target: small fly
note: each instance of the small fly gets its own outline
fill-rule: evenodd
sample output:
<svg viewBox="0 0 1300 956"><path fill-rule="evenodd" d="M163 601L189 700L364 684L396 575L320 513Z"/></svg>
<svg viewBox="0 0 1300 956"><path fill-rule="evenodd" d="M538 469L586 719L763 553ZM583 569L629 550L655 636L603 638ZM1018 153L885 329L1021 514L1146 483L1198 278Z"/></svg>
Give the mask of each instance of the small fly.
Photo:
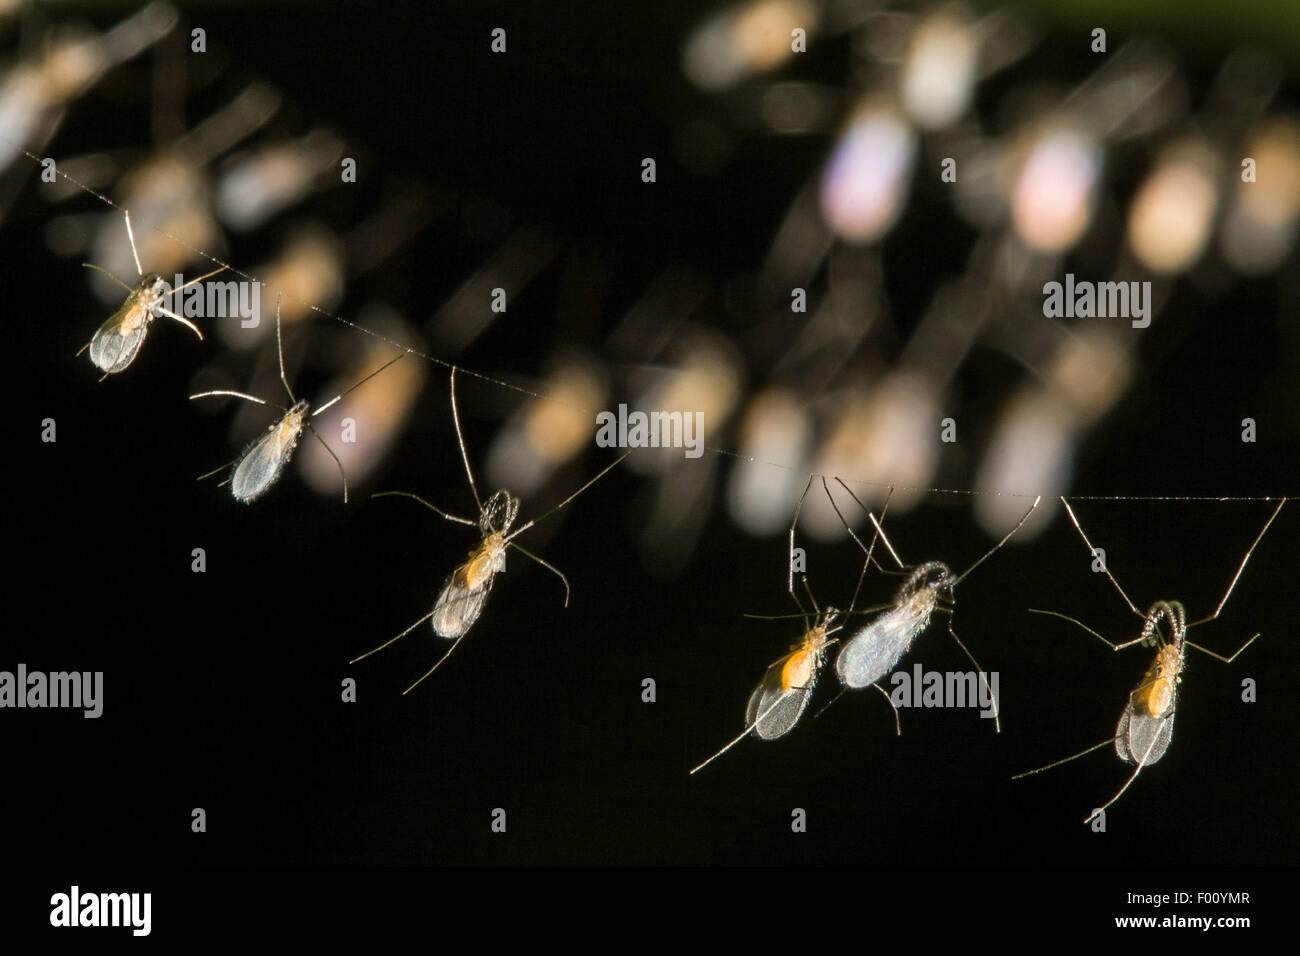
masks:
<svg viewBox="0 0 1300 956"><path fill-rule="evenodd" d="M126 226L139 279L133 288L107 270L89 263L82 265L104 273L128 291L128 297L115 313L102 324L87 345L77 352L78 356L89 349L92 362L104 373L100 381L127 368L136 358L144 342L150 325L159 316L168 317L188 327L203 341L202 333L191 321L162 306L166 297L214 276L225 270L225 265L172 291L157 273L144 274L136 248L129 212L124 210Z"/></svg>
<svg viewBox="0 0 1300 956"><path fill-rule="evenodd" d="M829 648L838 640L830 636L842 629L841 620L855 612L857 590L847 613L829 606L823 611L818 605L804 575L799 576L814 612L809 616L794 588L794 536L801 509L814 479L811 475L797 504L788 535L789 556L787 590L799 610L797 617L803 620L804 634L790 652L770 665L746 704L745 730L713 755L690 771L692 775L717 759L752 733L762 740L778 739L791 731L804 712L813 694L819 673ZM875 544L874 535L858 584L859 590Z"/></svg>
<svg viewBox="0 0 1300 956"><path fill-rule="evenodd" d="M1156 649L1156 656L1136 688L1129 696L1118 722L1115 735L1080 752L1047 765L1013 776L1013 780L1037 774L1083 756L1112 743L1120 760L1136 767L1121 788L1103 805L1090 813L1083 823L1089 823L1118 800L1144 768L1158 762L1164 755L1172 739L1178 687L1185 665L1185 649L1191 647L1225 664L1230 664L1261 635L1256 633L1231 655L1226 657L1186 639L1187 629L1218 619L1253 552L1287 501L1284 497L1251 544L1214 613L1188 624L1184 607L1179 601L1156 601L1145 615L1140 612L1103 562L1101 568L1134 614L1144 621L1139 637L1120 644L1113 643L1078 620L1057 612L1034 609L1030 612L1058 617L1075 624L1117 652L1138 643ZM1091 554L1097 555L1068 502L1062 497L1066 511Z"/></svg>
<svg viewBox="0 0 1300 956"><path fill-rule="evenodd" d="M494 492L484 504L479 496L460 426L455 390L455 366L450 374L451 402L454 423L467 478L479 510L478 521L449 514L412 493L399 491L378 492L371 497L400 496L412 498L447 520L477 528L481 536L480 544L446 581L432 610L391 639L350 661L354 664L394 643L431 618L435 634L455 641L429 670L402 692L407 694L433 673L453 652L480 615L497 574L505 570L507 548L513 548L558 576L565 587L564 607L568 605L570 590L567 578L560 570L516 543L515 538L575 499L621 462L631 452L626 452L553 508L511 532L520 507L520 499L504 489Z"/></svg>
<svg viewBox="0 0 1300 956"><path fill-rule="evenodd" d="M276 482L291 458L304 428L311 432L336 462L343 480L343 501L348 504L348 488L346 474L337 455L311 425L310 419L326 411L349 393L405 356L403 352L313 411L308 400L295 397L288 383L284 368L280 316L280 299L277 299L276 332L280 378L292 404L289 408L245 393L228 390L207 391L188 396L191 400L205 397L229 396L276 408L283 412L282 417L270 426L265 434L250 444L234 462L235 466L228 481L233 496L239 501L250 503L265 494ZM222 466L198 477L202 480L224 469L227 465Z"/></svg>
<svg viewBox="0 0 1300 956"><path fill-rule="evenodd" d="M814 603L814 618L798 644L786 655L771 664L749 698L746 708L745 730L710 757L689 772L693 775L728 751L751 733L764 741L781 738L793 728L805 710L815 688L818 672L824 662L827 649L835 641L829 636L841 629L839 612L830 606L821 612Z"/></svg>
<svg viewBox="0 0 1300 956"><path fill-rule="evenodd" d="M878 520L840 479L835 480L867 514L879 535L902 572L907 573L907 578L897 593L893 606L866 625L844 644L835 662L836 672L845 688L856 689L872 685L884 692L877 683L891 672L919 635L928 627L932 614L939 612L948 614L948 632L976 669L993 704L995 730L1001 732L996 703L984 671L954 631L952 621L955 610L954 588L1001 547L1022 527L1042 499L1037 497L1014 527L992 548L960 575L954 575L948 565L939 561L930 561L910 569L900 559ZM856 536L831 496L832 505L852 538L870 557L871 552Z"/></svg>

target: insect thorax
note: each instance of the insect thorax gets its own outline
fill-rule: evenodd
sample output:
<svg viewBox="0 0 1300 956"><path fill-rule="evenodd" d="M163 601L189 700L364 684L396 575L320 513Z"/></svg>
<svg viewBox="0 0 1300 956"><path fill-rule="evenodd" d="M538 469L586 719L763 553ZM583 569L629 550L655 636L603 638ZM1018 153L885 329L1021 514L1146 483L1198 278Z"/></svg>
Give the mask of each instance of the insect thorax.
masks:
<svg viewBox="0 0 1300 956"><path fill-rule="evenodd" d="M494 574L505 569L505 535L497 531L486 536L478 548L470 554L470 559L464 566L464 584L471 589L476 589L485 585Z"/></svg>
<svg viewBox="0 0 1300 956"><path fill-rule="evenodd" d="M498 571L504 570L505 565L506 545L505 532L493 532L483 541L483 550L491 557L493 570Z"/></svg>
<svg viewBox="0 0 1300 956"><path fill-rule="evenodd" d="M157 273L149 273L142 277L128 298L129 303L132 299L138 307L140 314L138 320L150 324L155 318L155 310L162 304L168 289L167 283Z"/></svg>
<svg viewBox="0 0 1300 956"><path fill-rule="evenodd" d="M832 641L827 637L828 619L824 617L821 621L806 633L795 650L787 657L781 672L781 681L783 690L808 686L813 682L826 650Z"/></svg>
<svg viewBox="0 0 1300 956"><path fill-rule="evenodd" d="M310 401L301 398L293 406L281 421L282 427L292 430L295 434L300 433L310 412Z"/></svg>
<svg viewBox="0 0 1300 956"><path fill-rule="evenodd" d="M135 291L141 294L157 300L162 298L166 284L158 273L149 273L142 276L136 287Z"/></svg>
<svg viewBox="0 0 1300 956"><path fill-rule="evenodd" d="M310 403L306 400L298 400L281 419L269 426L268 431L272 433L277 447L277 457L284 461L283 457L295 449L309 413Z"/></svg>

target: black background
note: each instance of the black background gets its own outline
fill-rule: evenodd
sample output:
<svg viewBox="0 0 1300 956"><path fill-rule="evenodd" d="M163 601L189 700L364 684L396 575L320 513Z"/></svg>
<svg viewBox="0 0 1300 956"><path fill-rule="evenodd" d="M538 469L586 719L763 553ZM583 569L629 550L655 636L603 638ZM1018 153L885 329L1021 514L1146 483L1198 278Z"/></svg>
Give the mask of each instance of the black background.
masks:
<svg viewBox="0 0 1300 956"><path fill-rule="evenodd" d="M1061 516L1027 547L1008 547L958 590L958 631L984 666L1001 673L1003 733L971 711L904 711L902 738L877 695L848 695L776 744L746 741L694 779L686 771L740 730L744 702L763 669L797 634L790 624L745 621L742 612L786 614L784 546L739 532L718 508L687 570L667 580L649 573L630 541L639 527L639 479L617 470L530 545L568 573L575 595L565 611L552 575L514 559L472 634L436 677L405 698L399 692L441 652L425 628L354 668L345 662L420 616L474 537L402 503L367 499L379 487L412 489L462 514L471 510L447 409L445 369L432 369L414 425L384 474L347 506L311 494L293 474L251 508L193 477L224 458L220 427L184 402L201 347L164 327L134 368L101 384L78 349L101 319L75 262L52 259L40 244L44 210L31 184L4 229L9 370L2 383L9 424L5 668L104 670L105 716L23 710L3 714L11 847L16 858L55 859L110 873L124 861L150 872L195 865L500 864L1234 865L1295 863L1300 837L1296 811L1295 513L1284 509L1219 620L1189 636L1226 654L1257 630L1264 636L1230 668L1190 651L1172 747L1111 810L1105 835L1080 824L1128 775L1109 749L1029 781L1009 777L1108 737L1149 652L1112 653L1076 628L1026 613L1030 605L1069 612L1119 640L1139 627ZM604 328L666 264L681 258L717 276L756 263L788 199L820 161L823 140L757 139L713 178L689 176L671 161L674 131L703 99L680 77L679 44L697 17L688 3L653 11L586 3L553 8L474 5L474 12L415 5L190 9L215 58L277 84L304 115L324 119L359 146L362 166L460 184L583 243L611 248L618 263ZM1248 496L1295 492L1297 267L1293 258L1278 275L1209 295L1186 287L1150 332L1135 387L1084 443L1072 489L1079 494ZM1260 502L1079 502L1076 511L1137 604L1179 597L1196 617L1211 609L1273 506ZM905 219L884 256L902 323L913 321L939 274L955 273L970 235L934 203ZM420 237L367 283L417 319L429 315L479 257L437 235ZM989 545L962 498L938 498L891 525L903 557L967 565ZM555 302L543 286L460 360L468 367L515 378L537 373ZM53 152L147 140L147 112L118 114L93 97L71 114ZM499 417L519 396L466 378L459 392L470 453L479 463ZM809 571L818 595L848 595L858 568L854 548L812 545ZM967 663L936 622L906 662L962 670ZM1070 34L1057 34L1027 66L1071 70ZM664 156L656 186L638 181L641 156ZM488 53L489 29L509 28L509 55ZM40 444L36 422L57 419L58 444ZM1259 420L1259 443L1239 442L1243 416ZM358 678L359 702L340 703L340 681ZM190 573L191 548L206 548L208 573ZM208 833L190 833L191 808L207 810ZM808 833L790 833L793 807L807 810ZM1258 703L1239 701L1245 676L1258 681ZM490 832L493 808L508 811L508 833ZM657 703L640 701L644 677L657 680ZM1194 81L1213 65L1191 60Z"/></svg>

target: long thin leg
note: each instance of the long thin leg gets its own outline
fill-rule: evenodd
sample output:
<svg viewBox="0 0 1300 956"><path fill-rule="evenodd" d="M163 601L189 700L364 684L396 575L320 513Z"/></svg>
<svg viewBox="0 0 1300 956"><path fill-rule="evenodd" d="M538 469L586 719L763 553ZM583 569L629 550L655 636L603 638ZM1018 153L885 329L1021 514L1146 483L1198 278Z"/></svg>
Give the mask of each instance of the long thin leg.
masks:
<svg viewBox="0 0 1300 956"><path fill-rule="evenodd" d="M599 472L576 491L559 503L542 514L530 520L523 526L514 530L506 540L510 541L539 522L553 514L567 505L593 485L624 460L632 452L629 450Z"/></svg>
<svg viewBox="0 0 1300 956"><path fill-rule="evenodd" d="M185 289L204 281L228 269L230 266L223 265L216 269L206 274L191 280L172 290L171 294L179 293Z"/></svg>
<svg viewBox="0 0 1300 956"><path fill-rule="evenodd" d="M877 568L884 573L884 569L880 567L879 562L875 561L873 555L875 545L879 537L879 532L874 530L870 546L865 549L866 555L863 567L859 575L848 610L850 614L854 613L858 597L868 569L874 561ZM823 485L831 502L843 524L855 541L861 548L861 543L840 514L823 477ZM882 523L887 512L894 488L890 486L885 502L882 508L881 519Z"/></svg>
<svg viewBox="0 0 1300 956"><path fill-rule="evenodd" d="M437 612L435 608L398 634L380 645L350 660L348 664L354 664L386 648L401 638L407 635L421 624L433 616Z"/></svg>
<svg viewBox="0 0 1300 956"><path fill-rule="evenodd" d="M1117 737L1111 737L1096 744L1080 752L1041 767L1014 775L1009 779L1016 780L1043 772L1079 758L1108 745L1113 745Z"/></svg>
<svg viewBox="0 0 1300 956"><path fill-rule="evenodd" d="M1195 622L1188 627L1215 620L1219 615L1227 602L1253 552L1285 504L1287 499L1283 498L1255 539L1242 561L1230 583L1222 599L1212 614Z"/></svg>
<svg viewBox="0 0 1300 956"><path fill-rule="evenodd" d="M407 352L403 352L398 355L341 392L337 395L317 408L312 413L312 417L317 416L335 404L348 394L379 374L406 356Z"/></svg>
<svg viewBox="0 0 1300 956"><path fill-rule="evenodd" d="M876 529L876 532L884 542L890 553L901 570L906 570L907 566L901 559L884 532L880 522L876 519L874 515L839 477L835 477L836 482L841 486L867 515ZM827 493L836 512L847 529L849 525L844 519L827 487ZM853 533L850 528L850 533L859 546L863 547L860 540ZM891 485L888 495L892 496L893 488ZM882 518L884 513L882 509Z"/></svg>
<svg viewBox="0 0 1300 956"><path fill-rule="evenodd" d="M282 291L277 297L276 324L277 353L280 375L283 385L293 404L297 401L288 383L284 363L282 343L281 320L281 306L283 295Z"/></svg>
<svg viewBox="0 0 1300 956"><path fill-rule="evenodd" d="M1141 641L1142 637L1120 644L1115 644L1075 618L1053 611L1030 608L1028 612L1056 617L1074 624L1101 641L1114 651L1125 648Z"/></svg>
<svg viewBox="0 0 1300 956"><path fill-rule="evenodd" d="M129 210L124 210L124 214L127 232L137 272L139 276L143 277L143 272L137 250L130 218Z"/></svg>
<svg viewBox="0 0 1300 956"><path fill-rule="evenodd" d="M1189 641L1184 641L1185 644L1209 656L1226 664L1230 664L1261 635L1258 632L1229 657L1225 657L1202 646Z"/></svg>
<svg viewBox="0 0 1300 956"><path fill-rule="evenodd" d="M827 703L820 708L814 715L814 719L818 718L838 700L846 691L848 687L841 687L840 691Z"/></svg>
<svg viewBox="0 0 1300 956"><path fill-rule="evenodd" d="M560 578L565 587L565 597L564 606L567 608L569 602L570 592L570 587L566 577L558 568L531 552L512 542L508 542L508 546L514 548L540 565L550 570Z"/></svg>
<svg viewBox="0 0 1300 956"><path fill-rule="evenodd" d="M1006 543L1024 524L1028 519L1030 515L1037 507L1042 499L1040 494L1034 501L1019 521L1000 541L957 578L953 582L954 586L959 583Z"/></svg>
<svg viewBox="0 0 1300 956"><path fill-rule="evenodd" d="M762 615L745 612L742 616L747 619L762 620L807 620L807 614L796 614ZM892 609L897 605L891 602L866 608L858 609L851 611L839 611L840 614L869 615ZM835 629L839 630L842 626Z"/></svg>
<svg viewBox="0 0 1300 956"><path fill-rule="evenodd" d="M455 388L455 380L456 368L453 364L450 375L450 381L451 403L455 428L460 449L468 480L478 508L481 514L483 509L482 502L477 490L466 448L459 419Z"/></svg>
<svg viewBox="0 0 1300 956"><path fill-rule="evenodd" d="M1139 611L1110 571L1107 562L1102 562L1102 569L1120 594L1133 613L1145 620L1146 615ZM1091 555L1096 556L1096 550L1091 544L1069 504L1062 495L1060 499L1069 517L1084 541Z"/></svg>
<svg viewBox="0 0 1300 956"><path fill-rule="evenodd" d="M403 691L403 695L408 694L417 686L430 676L443 664L469 632L467 630L466 633L457 638L445 654L424 674Z"/></svg>
<svg viewBox="0 0 1300 956"><path fill-rule="evenodd" d="M190 329L203 341L203 335L196 325L178 314L166 308L159 303L153 307L152 311L155 316L161 315L172 319L184 325ZM224 265L219 268L182 285L171 292L172 296L225 270L229 267Z"/></svg>
<svg viewBox="0 0 1300 956"><path fill-rule="evenodd" d="M790 615L790 617L798 617L802 622L805 632L811 628L811 623L807 611L800 600L791 583L788 592L800 612L796 615ZM806 575L803 580L806 587Z"/></svg>
<svg viewBox="0 0 1300 956"><path fill-rule="evenodd" d="M477 522L450 514L436 507L417 495L402 491L385 491L372 493L372 498L388 496L401 496L411 498L415 500L447 520L477 528Z"/></svg>
<svg viewBox="0 0 1300 956"><path fill-rule="evenodd" d="M807 595L809 600L812 605L815 619L821 615L821 610L817 603L806 578L806 574L801 574L801 582Z"/></svg>
<svg viewBox="0 0 1300 956"><path fill-rule="evenodd" d="M155 305L152 311L156 315L161 315L172 319L184 325L193 331L202 342L203 335L196 325L187 319L171 311L160 305Z"/></svg>
<svg viewBox="0 0 1300 956"><path fill-rule="evenodd" d="M259 404L276 408L286 412L289 410L277 404L245 393L229 390L213 390L194 394L189 396L190 400L204 397L219 396L224 396L235 397L250 401Z"/></svg>
<svg viewBox="0 0 1300 956"><path fill-rule="evenodd" d="M995 733L1000 733L1000 721L998 703L993 693L985 672L966 646L956 634L953 625L955 610L951 608L937 608L937 610L948 613L948 620L947 631L974 666L979 677L992 703L995 723Z"/></svg>
<svg viewBox="0 0 1300 956"><path fill-rule="evenodd" d="M895 577L905 577L909 574L907 570L896 570L884 568L877 559L872 558L869 563L876 568L877 571L884 575Z"/></svg>
<svg viewBox="0 0 1300 956"><path fill-rule="evenodd" d="M797 503L793 518L788 533L788 561L787 590L803 617L805 630L810 627L805 610L795 591L793 584L794 572L795 530L803 504L813 481L813 475L810 474L804 489ZM806 576L804 582L806 587Z"/></svg>
<svg viewBox="0 0 1300 956"><path fill-rule="evenodd" d="M241 459L237 458L202 475L198 476L197 480L201 481L224 470L239 461Z"/></svg>
<svg viewBox="0 0 1300 956"><path fill-rule="evenodd" d="M335 461L339 469L343 484L344 504L348 503L349 499L348 484L345 471L341 461L337 455L324 440L307 421L305 424L308 429L317 439L327 452Z"/></svg>
<svg viewBox="0 0 1300 956"><path fill-rule="evenodd" d="M900 712L887 691L880 687L878 683L873 682L871 685L883 695L894 713L896 728L896 736L901 736L901 723ZM818 718L836 702L849 689L842 686L838 693L826 704L821 707L814 715L814 719Z"/></svg>
<svg viewBox="0 0 1300 956"><path fill-rule="evenodd" d="M884 696L894 713L896 725L896 736L901 736L901 720L898 708L894 703L888 692L881 688L878 683L873 682L871 686L878 690Z"/></svg>
<svg viewBox="0 0 1300 956"><path fill-rule="evenodd" d="M847 613L851 614L855 612L856 608L856 603L860 595L860 591L868 569L874 561L872 551L878 537L873 533L872 543L867 552L862 569L859 574ZM877 567L879 568L878 562L875 562Z"/></svg>

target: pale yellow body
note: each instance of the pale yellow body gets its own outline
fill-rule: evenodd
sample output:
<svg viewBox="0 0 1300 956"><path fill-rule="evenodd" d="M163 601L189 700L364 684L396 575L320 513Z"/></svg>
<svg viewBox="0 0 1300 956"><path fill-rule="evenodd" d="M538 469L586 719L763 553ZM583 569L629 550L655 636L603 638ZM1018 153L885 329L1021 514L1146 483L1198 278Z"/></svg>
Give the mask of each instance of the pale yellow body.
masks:
<svg viewBox="0 0 1300 956"><path fill-rule="evenodd" d="M806 633L800 646L787 657L781 671L780 679L782 691L807 687L812 681L819 663L821 654L827 643L825 624L820 624Z"/></svg>
<svg viewBox="0 0 1300 956"><path fill-rule="evenodd" d="M117 324L119 334L125 336L151 323L153 319L151 312L144 307L142 303L143 293L137 292L128 301L125 313Z"/></svg>
<svg viewBox="0 0 1300 956"><path fill-rule="evenodd" d="M1175 688L1182 665L1182 658L1177 648L1172 645L1165 645L1159 652L1158 656L1134 694L1134 701L1151 716L1156 717L1164 715L1173 704Z"/></svg>
<svg viewBox="0 0 1300 956"><path fill-rule="evenodd" d="M471 552L469 561L457 569L455 582L458 586L471 591L484 587L500 567L505 549L505 536L499 532L494 532L486 537L475 551Z"/></svg>
<svg viewBox="0 0 1300 956"><path fill-rule="evenodd" d="M305 421L309 414L308 409L295 406L280 421L276 427L276 432L273 439L275 443L274 455L277 460L295 448L304 426Z"/></svg>

